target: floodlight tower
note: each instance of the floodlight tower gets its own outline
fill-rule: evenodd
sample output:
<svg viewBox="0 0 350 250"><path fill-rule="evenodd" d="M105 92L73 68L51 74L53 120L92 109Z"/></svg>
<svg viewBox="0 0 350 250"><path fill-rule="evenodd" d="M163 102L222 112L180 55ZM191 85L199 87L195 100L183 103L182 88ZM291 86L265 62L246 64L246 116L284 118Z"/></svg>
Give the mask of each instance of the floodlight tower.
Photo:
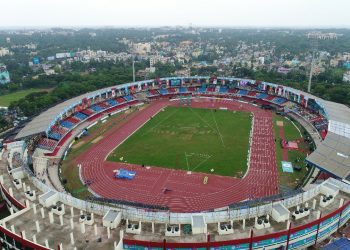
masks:
<svg viewBox="0 0 350 250"><path fill-rule="evenodd" d="M317 34L313 33L309 33L308 35L308 39L310 40L311 49L312 53L312 59L310 69L309 79L308 84L308 93L312 92L311 91L311 86L313 73L315 62L315 57L317 53L318 47L318 38Z"/></svg>
<svg viewBox="0 0 350 250"><path fill-rule="evenodd" d="M132 63L133 77L133 82L135 82L135 58L133 55L132 59Z"/></svg>

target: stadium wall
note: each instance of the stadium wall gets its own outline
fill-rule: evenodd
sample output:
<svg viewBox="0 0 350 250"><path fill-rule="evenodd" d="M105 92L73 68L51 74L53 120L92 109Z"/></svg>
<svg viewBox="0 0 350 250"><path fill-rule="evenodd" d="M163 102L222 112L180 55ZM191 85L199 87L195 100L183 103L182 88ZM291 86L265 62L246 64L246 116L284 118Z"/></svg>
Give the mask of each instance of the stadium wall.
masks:
<svg viewBox="0 0 350 250"><path fill-rule="evenodd" d="M292 226L287 230L271 234L260 236L255 236L251 232L251 237L247 238L228 241L224 241L195 243L169 243L165 241L161 242L151 242L129 239L123 239L124 249L151 249L155 250L160 249L196 249L198 250L207 249L275 249L283 246L287 249L297 249L309 247L330 236L349 220L350 216L350 202L348 202L338 209L327 215L307 224L293 228Z"/></svg>

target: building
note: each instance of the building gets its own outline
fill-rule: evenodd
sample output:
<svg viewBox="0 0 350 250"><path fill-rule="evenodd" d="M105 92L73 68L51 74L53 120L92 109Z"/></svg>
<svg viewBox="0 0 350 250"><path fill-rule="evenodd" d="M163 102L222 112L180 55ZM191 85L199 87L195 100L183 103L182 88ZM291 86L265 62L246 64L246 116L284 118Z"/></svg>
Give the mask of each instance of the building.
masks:
<svg viewBox="0 0 350 250"><path fill-rule="evenodd" d="M0 57L8 55L9 55L12 53L8 50L10 49L0 47Z"/></svg>
<svg viewBox="0 0 350 250"><path fill-rule="evenodd" d="M343 81L346 82L350 83L350 71L348 71L344 73L343 76Z"/></svg>
<svg viewBox="0 0 350 250"><path fill-rule="evenodd" d="M200 49L196 49L192 52L192 56L197 58L198 57L203 54L203 51Z"/></svg>
<svg viewBox="0 0 350 250"><path fill-rule="evenodd" d="M10 76L8 71L7 70L6 66L4 64L0 64L0 84L6 84L10 82Z"/></svg>
<svg viewBox="0 0 350 250"><path fill-rule="evenodd" d="M149 43L137 43L133 45L134 51L137 54L144 55L151 52L151 44Z"/></svg>
<svg viewBox="0 0 350 250"><path fill-rule="evenodd" d="M158 55L156 56L154 56L150 57L150 67L152 67L159 62L163 64L164 64L168 62L168 58Z"/></svg>

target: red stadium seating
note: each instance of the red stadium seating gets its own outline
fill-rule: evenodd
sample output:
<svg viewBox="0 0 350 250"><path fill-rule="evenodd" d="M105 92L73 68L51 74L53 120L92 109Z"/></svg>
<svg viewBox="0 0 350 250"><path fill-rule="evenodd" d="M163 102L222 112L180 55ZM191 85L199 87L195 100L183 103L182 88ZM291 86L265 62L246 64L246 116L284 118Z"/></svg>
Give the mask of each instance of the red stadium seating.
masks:
<svg viewBox="0 0 350 250"><path fill-rule="evenodd" d="M80 122L80 120L74 117L69 117L65 119L65 120L70 122L74 124L76 124Z"/></svg>
<svg viewBox="0 0 350 250"><path fill-rule="evenodd" d="M118 103L124 103L126 100L122 97L117 97L116 100Z"/></svg>
<svg viewBox="0 0 350 250"><path fill-rule="evenodd" d="M266 98L264 99L266 100L272 100L277 96L270 95Z"/></svg>
<svg viewBox="0 0 350 250"><path fill-rule="evenodd" d="M41 138L38 144L39 148L45 149L50 151L54 150L54 149L57 145L57 141L55 140L50 139L46 138L42 138L42 140Z"/></svg>

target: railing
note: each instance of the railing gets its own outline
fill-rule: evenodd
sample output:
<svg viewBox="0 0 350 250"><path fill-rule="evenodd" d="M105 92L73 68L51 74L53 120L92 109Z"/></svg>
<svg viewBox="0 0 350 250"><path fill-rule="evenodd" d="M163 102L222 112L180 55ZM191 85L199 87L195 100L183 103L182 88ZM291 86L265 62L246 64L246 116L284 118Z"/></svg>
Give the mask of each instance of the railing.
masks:
<svg viewBox="0 0 350 250"><path fill-rule="evenodd" d="M297 227L290 227L290 229L254 237L253 231L250 232L250 237L224 241L216 241L210 242L209 236L207 242L180 243L168 242L165 240L159 242L145 241L125 238L123 239L124 249L144 249L148 248L159 249L167 249L171 248L182 249L195 249L199 248L204 249L231 249L264 249L268 248L275 249L283 246L287 249L298 249L307 247L313 245L334 233L336 231L347 222L350 216L350 201L338 209L327 215L311 222Z"/></svg>
<svg viewBox="0 0 350 250"><path fill-rule="evenodd" d="M271 201L270 203L258 206L250 207L245 206L230 208L223 211L217 211L194 213L175 213L167 211L156 210L151 208L147 209L134 207L117 203L112 206L81 200L69 195L62 193L58 193L60 201L61 201L79 209L93 212L97 214L103 215L110 209L114 209L122 212L123 218L126 219L138 221L145 221L161 223L173 223L186 224L191 223L191 216L200 214L204 216L207 223L215 223L220 221L239 220L251 218L264 215L271 213L274 202L280 202L285 206L289 208L308 201L320 193L320 185L319 185L307 191L288 198L280 198L283 200ZM51 190L55 191L40 181L35 176L30 176L32 183L40 190L44 193ZM350 193L350 186L344 183L345 186L341 188ZM343 183L334 179L331 179L334 184Z"/></svg>

